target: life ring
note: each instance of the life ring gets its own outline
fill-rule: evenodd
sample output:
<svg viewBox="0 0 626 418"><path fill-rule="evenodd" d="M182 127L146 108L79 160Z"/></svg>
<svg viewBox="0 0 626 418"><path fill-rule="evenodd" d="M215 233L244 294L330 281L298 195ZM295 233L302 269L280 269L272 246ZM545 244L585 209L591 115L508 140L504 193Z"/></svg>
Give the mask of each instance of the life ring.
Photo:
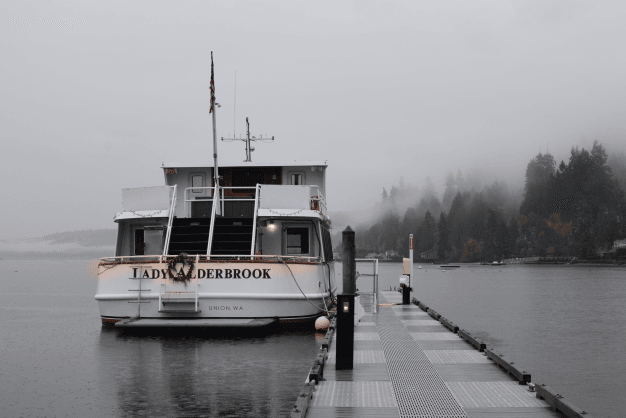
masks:
<svg viewBox="0 0 626 418"><path fill-rule="evenodd" d="M191 280L195 264L192 257L187 256L185 253L181 253L172 259L168 264L168 277L175 282L181 282L186 283ZM185 267L189 267L187 273L184 273ZM180 275L180 271L182 269L184 275ZM179 268L179 264L181 267Z"/></svg>

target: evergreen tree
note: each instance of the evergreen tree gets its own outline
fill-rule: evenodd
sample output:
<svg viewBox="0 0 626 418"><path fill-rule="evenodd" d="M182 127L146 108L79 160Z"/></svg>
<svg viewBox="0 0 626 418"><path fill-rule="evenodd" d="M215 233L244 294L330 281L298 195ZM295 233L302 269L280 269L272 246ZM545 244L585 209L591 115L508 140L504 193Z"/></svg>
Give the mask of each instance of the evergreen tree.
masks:
<svg viewBox="0 0 626 418"><path fill-rule="evenodd" d="M460 169L458 170L457 171L456 178L455 180L456 186L459 192L466 192L467 190L466 183L462 173Z"/></svg>
<svg viewBox="0 0 626 418"><path fill-rule="evenodd" d="M381 243L382 251L398 251L399 249L400 222L397 216L393 212L389 211L384 217L382 222L381 235Z"/></svg>
<svg viewBox="0 0 626 418"><path fill-rule="evenodd" d="M525 215L532 213L546 215L546 209L548 197L548 184L555 173L555 162L553 156L547 153L543 154L539 153L536 157L531 160L527 166L526 175L525 194L520 209L520 214Z"/></svg>
<svg viewBox="0 0 626 418"><path fill-rule="evenodd" d="M450 210L448 214L447 221L449 227L451 240L450 242L454 258L457 259L461 256L462 250L467 237L464 231L465 221L467 217L467 210L466 205L468 200L470 199L468 194L457 192L457 193L452 202Z"/></svg>
<svg viewBox="0 0 626 418"><path fill-rule="evenodd" d="M420 235L421 237L420 241L421 245L421 252L427 251L435 248L436 240L436 231L437 229L436 222L430 211L427 211L424 217L424 220L421 227L422 230Z"/></svg>
<svg viewBox="0 0 626 418"><path fill-rule="evenodd" d="M514 255L518 254L517 242L519 237L518 223L515 217L511 217L511 218L507 227L507 239L508 237L507 244L508 246L507 251L510 257L514 256Z"/></svg>
<svg viewBox="0 0 626 418"><path fill-rule="evenodd" d="M392 186L389 193L389 197L388 197L391 204L394 209L396 208L402 199L402 189Z"/></svg>
<svg viewBox="0 0 626 418"><path fill-rule="evenodd" d="M486 261L492 261L496 260L497 256L497 237L498 219L495 211L488 209L486 218L484 238L482 247L483 249L483 256Z"/></svg>
<svg viewBox="0 0 626 418"><path fill-rule="evenodd" d="M608 156L607 163L611 168L613 173L614 178L616 179L622 190L626 190L626 154L623 150L617 153L613 153Z"/></svg>
<svg viewBox="0 0 626 418"><path fill-rule="evenodd" d="M385 203L388 201L389 197L387 192L385 188L383 186L382 198L382 202Z"/></svg>
<svg viewBox="0 0 626 418"><path fill-rule="evenodd" d="M409 257L409 240L408 238L409 234L413 234L414 238L414 248L419 248L418 242L419 238L418 233L419 223L419 219L417 215L415 208L409 207L406 211L402 222L400 240L402 248L402 253L404 257Z"/></svg>
<svg viewBox="0 0 626 418"><path fill-rule="evenodd" d="M500 219L496 233L496 242L495 251L496 259L500 261L504 259L510 258L511 254L509 251L509 242L508 229L505 222Z"/></svg>
<svg viewBox="0 0 626 418"><path fill-rule="evenodd" d="M452 173L448 172L446 179L446 187L442 199L442 206L444 211L449 211L455 196L458 192L458 190L455 179Z"/></svg>
<svg viewBox="0 0 626 418"><path fill-rule="evenodd" d="M436 195L436 190L432 181L430 177L426 177L425 182L425 186L423 192L423 196L427 199L431 197Z"/></svg>
<svg viewBox="0 0 626 418"><path fill-rule="evenodd" d="M441 212L439 220L437 227L437 242L436 247L439 258L443 258L447 259L449 255L450 250L449 237L449 233L446 218L444 212Z"/></svg>

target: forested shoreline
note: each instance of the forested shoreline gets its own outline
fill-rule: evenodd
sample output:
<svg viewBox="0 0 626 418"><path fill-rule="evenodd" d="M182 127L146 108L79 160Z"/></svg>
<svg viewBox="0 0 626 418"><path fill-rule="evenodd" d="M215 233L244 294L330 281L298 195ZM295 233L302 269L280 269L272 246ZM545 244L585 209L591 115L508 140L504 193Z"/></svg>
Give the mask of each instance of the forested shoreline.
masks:
<svg viewBox="0 0 626 418"><path fill-rule="evenodd" d="M358 256L389 254L408 257L408 234L415 236L415 256L430 251L430 259L442 261L471 262L489 262L518 257L566 256L583 260L624 257L626 251L612 249L614 241L626 238L626 153L613 154L609 157L603 146L595 140L591 150L572 148L568 162L562 161L558 164L550 153L540 153L527 164L524 193L511 192L506 184L496 180L490 185L479 188L466 182L461 172L447 174L445 192L439 197L429 178L422 191L401 181L387 192L384 188L376 209L374 219L355 228ZM334 251L341 251L339 242Z"/></svg>

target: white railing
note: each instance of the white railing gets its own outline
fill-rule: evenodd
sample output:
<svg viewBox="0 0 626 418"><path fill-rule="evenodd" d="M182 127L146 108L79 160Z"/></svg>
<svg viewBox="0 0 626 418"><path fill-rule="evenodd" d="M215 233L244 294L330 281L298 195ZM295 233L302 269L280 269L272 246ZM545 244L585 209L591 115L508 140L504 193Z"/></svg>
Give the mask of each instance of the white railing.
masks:
<svg viewBox="0 0 626 418"><path fill-rule="evenodd" d="M206 254L209 255L211 252L213 237L215 221L217 204L216 206L215 201L215 195L214 195L211 214L210 228L207 245L207 250Z"/></svg>
<svg viewBox="0 0 626 418"><path fill-rule="evenodd" d="M225 201L256 201L256 196L253 198L243 198L239 196L229 196L225 194L225 190L236 190L240 189L255 190L255 194L259 194L255 186L219 186L220 191L219 194L221 206L222 211L224 202ZM209 201L209 199L190 199L190 195L189 197L190 190L214 190L216 187L189 187L184 190L184 198L185 204L184 208L185 212L185 216L190 216L190 212L188 202L196 202ZM215 193L213 192L213 197L212 201L214 202L215 198Z"/></svg>
<svg viewBox="0 0 626 418"><path fill-rule="evenodd" d="M205 199L191 199L189 198L189 194L190 190L210 190L214 191L215 187L189 187L184 190L184 207L185 215L186 217L190 217L191 215L188 202L194 202L211 201L213 200ZM214 194L213 192L212 195Z"/></svg>
<svg viewBox="0 0 626 418"><path fill-rule="evenodd" d="M198 285L199 274L196 274L195 281L195 310L197 313L198 309L198 300L199 298L198 289L199 283ZM199 262L199 255L196 255L196 261L195 259L196 266Z"/></svg>
<svg viewBox="0 0 626 418"><path fill-rule="evenodd" d="M372 291L372 297L373 313L377 313L378 311L379 292L378 273L378 259L355 259L355 262L359 263L362 262L368 263L369 262L373 263L373 268L371 274L365 273L359 273L357 277L365 276L369 276L373 278ZM361 294L366 294L369 292L358 292Z"/></svg>
<svg viewBox="0 0 626 418"><path fill-rule="evenodd" d="M261 207L265 208L265 205L262 206L259 197L259 188L264 185L257 184L257 186L220 186L219 194L220 208L223 214L225 201L255 201L255 211ZM292 209L304 209L317 211L325 217L327 214L327 203L325 197L321 191L321 187L316 185L307 185L310 189L310 196L307 197L303 196L292 195L293 199L289 199L296 207ZM189 187L184 190L184 206L185 216L190 217L191 215L189 204L195 202L207 201L210 199L192 199L189 195L191 190L211 190L213 197L211 201L215 202L215 187ZM234 191L241 190L255 190L253 197L248 198L241 196L227 196L226 190ZM286 192L289 185L268 185L271 187L278 186L282 188L284 187ZM275 208L285 209L289 209L280 204Z"/></svg>
<svg viewBox="0 0 626 418"><path fill-rule="evenodd" d="M223 255L201 255L197 256L198 262L212 262L212 257L221 262L254 261L275 261L282 260L288 262L322 262L321 257L314 257L278 255ZM121 264L122 263L154 263L165 264L176 256L170 255L166 256L160 255L146 255L142 256L117 256L100 258L101 263Z"/></svg>
<svg viewBox="0 0 626 418"><path fill-rule="evenodd" d="M171 235L171 230L173 221L174 213L176 208L177 198L177 185L174 185L173 188L169 216L167 229L165 242L163 252L164 256L168 254Z"/></svg>
<svg viewBox="0 0 626 418"><path fill-rule="evenodd" d="M196 274L195 281L195 311L198 312L199 305L198 298L199 300L198 286L199 286L198 282L199 278L199 274ZM196 258L196 265L199 264L199 255L197 255Z"/></svg>
<svg viewBox="0 0 626 418"><path fill-rule="evenodd" d="M311 209L319 211L322 215L326 216L327 210L327 204L324 196L321 191L320 187L316 185L309 186L317 189L317 195L311 197Z"/></svg>
<svg viewBox="0 0 626 418"><path fill-rule="evenodd" d="M315 211L324 216L326 216L327 209L325 197L323 195L319 186L315 185L262 185L263 189L263 195L259 203L259 209L279 209L298 212L301 211Z"/></svg>
<svg viewBox="0 0 626 418"><path fill-rule="evenodd" d="M258 207L259 185L254 188L247 186L220 186L218 193L220 207L222 215L224 212L224 200L233 201L255 201L254 215L252 247L254 251L254 242L256 219L256 215ZM215 203L215 192L213 194L210 229L207 245L207 255L211 254L212 245L214 230L216 211L217 213L217 206ZM238 196L229 196L225 195L225 190L241 190L248 189L246 190L255 189L254 198L242 198ZM215 189L215 187L190 187L185 189L185 202L194 202L199 201L194 199L188 199L188 191L194 189ZM186 207L185 209L186 213L189 213Z"/></svg>
<svg viewBox="0 0 626 418"><path fill-rule="evenodd" d="M259 198L260 196L260 191L261 185L257 183L256 187L255 196L255 201L253 217L252 242L251 240L251 255L255 255L256 233L256 229L258 209Z"/></svg>

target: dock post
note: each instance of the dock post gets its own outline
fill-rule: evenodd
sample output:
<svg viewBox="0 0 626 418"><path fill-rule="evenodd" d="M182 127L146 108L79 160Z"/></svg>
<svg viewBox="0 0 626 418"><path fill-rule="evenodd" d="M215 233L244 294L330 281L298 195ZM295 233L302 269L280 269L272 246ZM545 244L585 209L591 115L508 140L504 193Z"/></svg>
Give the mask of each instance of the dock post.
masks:
<svg viewBox="0 0 626 418"><path fill-rule="evenodd" d="M342 271L343 277L343 286L342 293L354 295L356 292L356 263L355 232L348 225L342 233L342 259L343 267Z"/></svg>
<svg viewBox="0 0 626 418"><path fill-rule="evenodd" d="M409 251L410 255L409 268L409 281L408 285L402 285L402 304L407 305L411 304L410 299L410 292L412 291L411 284L413 277L413 234L410 234L409 241Z"/></svg>
<svg viewBox="0 0 626 418"><path fill-rule="evenodd" d="M355 294L356 288L355 233L349 226L342 233L342 253L343 271L343 293L337 296L338 302L337 317L336 340L336 370L353 370L353 364L354 336Z"/></svg>

